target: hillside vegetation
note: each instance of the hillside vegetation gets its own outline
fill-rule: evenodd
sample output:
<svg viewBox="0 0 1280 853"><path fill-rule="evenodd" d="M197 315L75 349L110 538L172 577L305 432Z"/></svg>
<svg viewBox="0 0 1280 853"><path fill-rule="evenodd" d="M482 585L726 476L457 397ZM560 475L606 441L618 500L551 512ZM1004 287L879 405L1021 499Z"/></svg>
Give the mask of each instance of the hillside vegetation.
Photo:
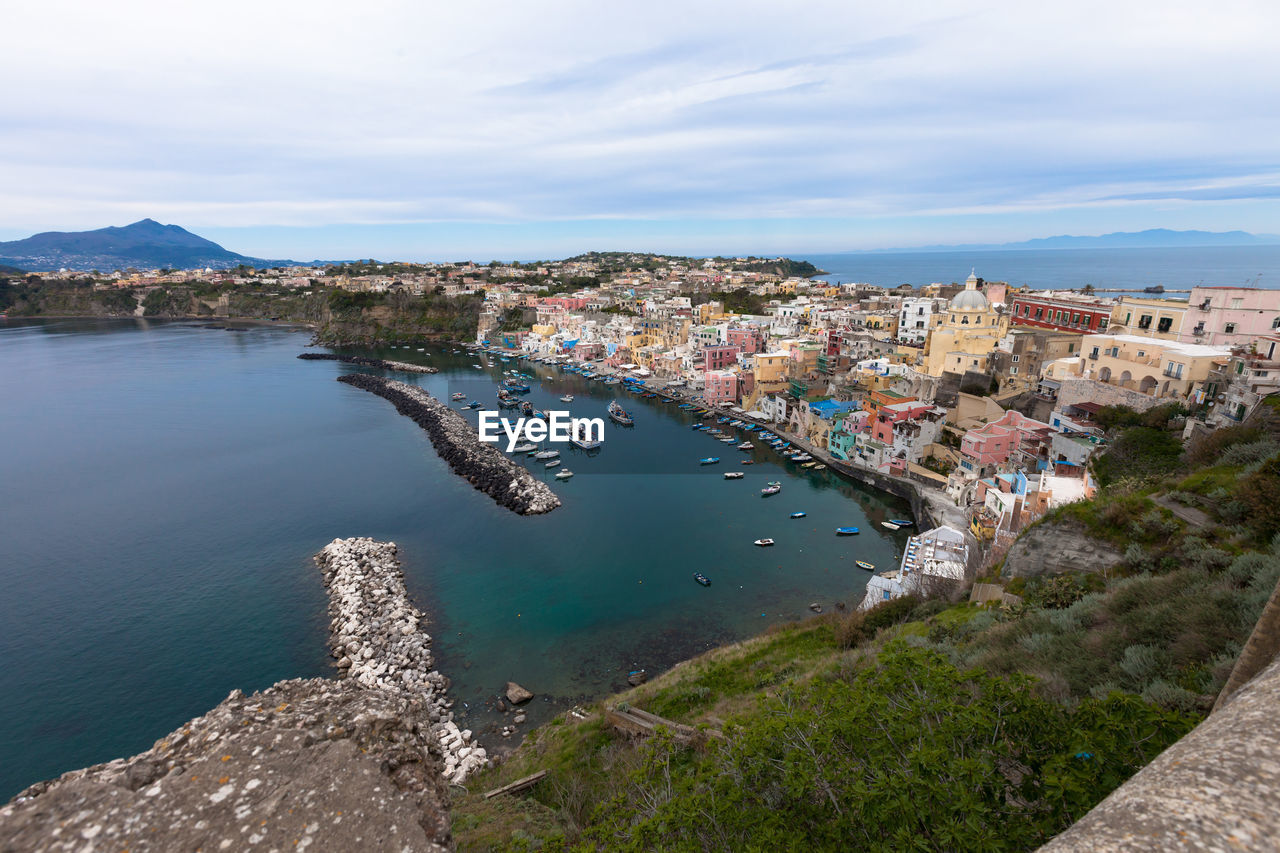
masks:
<svg viewBox="0 0 1280 853"><path fill-rule="evenodd" d="M1031 849L1059 833L1205 716L1280 576L1280 558L1272 540L1280 526L1280 445L1259 425L1222 430L1170 460L1166 414L1114 422L1113 452L1128 462L1094 500L1061 508L1039 523L1080 525L1117 546L1124 559L1103 571L1013 579L1022 603L990 609L942 601L894 600L866 613L827 614L709 653L592 708L586 720L563 715L532 734L507 762L480 775L454 804L454 829L462 850ZM609 728L603 711L619 702L650 711L702 732L690 740L667 734L634 741ZM550 775L527 793L485 800L479 793L545 768Z"/></svg>

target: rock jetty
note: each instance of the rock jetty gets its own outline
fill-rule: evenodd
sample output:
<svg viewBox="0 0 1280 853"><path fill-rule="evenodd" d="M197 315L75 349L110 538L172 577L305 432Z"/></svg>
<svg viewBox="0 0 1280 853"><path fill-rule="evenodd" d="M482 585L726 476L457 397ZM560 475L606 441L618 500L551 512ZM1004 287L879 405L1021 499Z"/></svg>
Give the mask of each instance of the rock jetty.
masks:
<svg viewBox="0 0 1280 853"><path fill-rule="evenodd" d="M394 370L424 374L434 374L439 372L438 368L403 362L329 353L303 353L296 357L302 360L326 360L390 370Z"/></svg>
<svg viewBox="0 0 1280 853"><path fill-rule="evenodd" d="M434 669L430 635L423 630L426 619L408 599L395 544L365 538L335 539L314 557L330 599L331 632L329 645L341 675L367 689L387 691L420 701L441 746L445 779L459 785L473 771L488 764L487 752L472 740L471 730L460 730L453 721L447 692L449 680Z"/></svg>
<svg viewBox="0 0 1280 853"><path fill-rule="evenodd" d="M534 478L529 471L506 457L494 446L480 441L474 429L461 415L416 386L367 374L352 374L338 377L339 381L376 394L391 402L401 414L411 418L428 433L437 452L454 471L506 508L523 515L546 513L560 506L560 500L545 483Z"/></svg>
<svg viewBox="0 0 1280 853"><path fill-rule="evenodd" d="M0 810L0 851L134 851L221 850L426 851L440 853L454 849L449 824L447 779L442 774L442 743L425 722L428 702L405 691L367 690L351 680L303 679L284 681L249 697L237 690L208 713L181 726L141 754L79 770L29 788Z"/></svg>

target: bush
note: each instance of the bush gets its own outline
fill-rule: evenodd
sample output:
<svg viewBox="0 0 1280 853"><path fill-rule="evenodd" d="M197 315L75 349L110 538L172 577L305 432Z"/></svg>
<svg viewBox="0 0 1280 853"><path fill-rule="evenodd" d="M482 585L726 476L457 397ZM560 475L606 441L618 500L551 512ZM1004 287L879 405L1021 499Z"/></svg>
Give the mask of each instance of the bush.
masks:
<svg viewBox="0 0 1280 853"><path fill-rule="evenodd" d="M1176 470L1181 463L1182 445L1177 437L1167 432L1143 426L1127 428L1094 463L1094 472L1102 486L1108 486L1122 479L1138 479L1166 475Z"/></svg>

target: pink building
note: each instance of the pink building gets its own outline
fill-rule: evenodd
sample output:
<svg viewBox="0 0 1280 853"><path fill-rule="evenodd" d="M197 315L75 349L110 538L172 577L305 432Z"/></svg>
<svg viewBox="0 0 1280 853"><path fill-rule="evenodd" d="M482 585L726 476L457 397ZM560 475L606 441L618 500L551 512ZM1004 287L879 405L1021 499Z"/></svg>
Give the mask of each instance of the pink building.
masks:
<svg viewBox="0 0 1280 853"><path fill-rule="evenodd" d="M870 433L875 439L890 444L894 444L895 426L902 423L916 420L933 411L934 407L930 404L915 401L907 402L881 406L871 423Z"/></svg>
<svg viewBox="0 0 1280 853"><path fill-rule="evenodd" d="M587 297L579 297L557 296L543 299L540 302L541 305L556 306L566 311L573 311L582 310L586 308L591 300Z"/></svg>
<svg viewBox="0 0 1280 853"><path fill-rule="evenodd" d="M705 386L703 396L706 402L713 405L726 404L734 404L737 400L738 377L736 373L720 370L710 370L705 373Z"/></svg>
<svg viewBox="0 0 1280 853"><path fill-rule="evenodd" d="M728 345L739 347L740 351L745 354L754 354L764 350L764 338L762 332L755 328L728 328L726 335Z"/></svg>
<svg viewBox="0 0 1280 853"><path fill-rule="evenodd" d="M1192 289L1179 337L1179 342L1217 346L1235 346L1246 345L1261 336L1275 333L1280 327L1280 290L1237 287L1207 287L1200 286Z"/></svg>
<svg viewBox="0 0 1280 853"><path fill-rule="evenodd" d="M722 370L737 364L737 356L742 351L740 347L733 345L714 345L703 348L704 369L708 371Z"/></svg>
<svg viewBox="0 0 1280 853"><path fill-rule="evenodd" d="M960 467L969 477L978 478L994 472L998 466L1011 463L1037 470L1047 465L1048 449L1053 429L1050 425L1027 417L1016 411L1008 411L998 420L968 431L962 441Z"/></svg>

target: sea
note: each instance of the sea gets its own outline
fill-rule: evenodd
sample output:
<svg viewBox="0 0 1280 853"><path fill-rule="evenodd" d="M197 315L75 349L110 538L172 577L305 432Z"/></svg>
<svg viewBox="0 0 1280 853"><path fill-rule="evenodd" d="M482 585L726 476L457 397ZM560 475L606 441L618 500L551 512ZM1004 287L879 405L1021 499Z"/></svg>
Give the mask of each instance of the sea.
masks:
<svg viewBox="0 0 1280 853"><path fill-rule="evenodd" d="M603 449L564 454L574 478L560 483L540 462L524 461L560 495L564 506L544 516L515 516L448 470L420 428L382 399L334 380L358 366L295 358L308 349L309 333L272 326L229 330L192 322L50 320L29 322L0 320L0 520L0 801L61 772L139 752L237 689L250 692L287 678L329 675L327 600L311 556L336 537L365 536L397 542L410 594L430 618L438 668L451 679L456 717L492 748L512 745L495 732L494 700L512 679L534 692L526 729L564 709L623 689L630 671L655 674L696 653L811 615L808 605L860 602L869 575L853 560L896 566L908 533L882 529L880 522L909 514L903 501L824 472L807 472L761 446L748 454L691 429L693 416L671 405L624 395L634 427L607 422ZM388 373L446 399L457 390L492 407L501 373L519 365L435 347L358 352L440 367L439 375ZM602 419L619 389L531 364L537 378L528 397L537 408ZM769 480L783 483L782 493L764 499L759 492ZM859 536L837 537L836 526L860 526ZM712 579L709 589L694 582L695 571Z"/></svg>
<svg viewBox="0 0 1280 853"><path fill-rule="evenodd" d="M596 454L566 453L571 481L553 481L554 470L533 468L562 498L564 506L545 516L517 517L450 472L421 429L380 398L334 380L363 367L296 359L308 347L310 333L278 327L221 328L206 322L0 320L0 761L0 800L65 771L136 753L237 690L254 691L281 679L333 675L327 651L327 600L311 556L336 537L365 536L397 542L410 594L430 618L438 666L451 680L458 720L491 746L502 747L493 702L510 679L534 691L528 726L625 687L629 671L656 673L689 656L810 615L808 605L859 602L869 577L853 560L896 566L908 533L882 529L881 521L908 516L902 501L826 472L807 472L759 447L748 454L692 430L692 416L668 404L626 396L635 427L606 423L605 447ZM1197 284L1276 286L1280 278L1280 247L1239 249L981 252L809 256L835 280L889 284L961 281L970 273L1034 287L1188 288ZM517 365L436 347L349 352L435 365L439 375L387 374L445 396L457 391L490 405L501 374ZM618 389L531 365L533 405L601 418ZM783 483L781 494L763 499L759 491L769 480ZM859 536L836 537L837 526L860 526ZM744 480L724 481L727 470L744 470ZM709 589L694 583L694 571L712 579Z"/></svg>
<svg viewBox="0 0 1280 853"><path fill-rule="evenodd" d="M1280 288L1280 245L1242 247L1194 247L1160 248L986 250L900 253L876 252L808 255L804 258L826 272L818 279L843 282L859 282L891 287L906 283L916 287L933 283L962 283L972 271L987 281L1006 281L1012 286L1056 290L1079 289L1089 285L1109 296L1143 292L1144 288L1160 286L1169 291L1187 291L1196 286L1215 286ZM1188 298L1185 293L1169 293L1170 298Z"/></svg>

